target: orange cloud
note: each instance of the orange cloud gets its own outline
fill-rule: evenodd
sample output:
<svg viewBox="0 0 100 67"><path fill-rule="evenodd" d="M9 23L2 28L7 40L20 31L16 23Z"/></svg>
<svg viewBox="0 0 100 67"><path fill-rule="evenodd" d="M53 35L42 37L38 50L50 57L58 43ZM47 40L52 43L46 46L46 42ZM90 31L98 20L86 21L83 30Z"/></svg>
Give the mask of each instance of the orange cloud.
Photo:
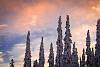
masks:
<svg viewBox="0 0 100 67"><path fill-rule="evenodd" d="M5 24L0 24L0 28L6 28L8 26Z"/></svg>
<svg viewBox="0 0 100 67"><path fill-rule="evenodd" d="M37 27L35 26L39 27L47 24L52 18L56 17L61 14L65 15L68 14L71 16L73 17L71 18L78 19L77 21L78 21L78 23L83 23L79 21L78 20L79 20L83 19L81 17L83 16L84 23L91 23L89 22L93 23L93 21L91 22L90 18L94 20L98 20L96 19L99 18L100 14L97 12L96 11L97 11L100 9L96 7L98 4L98 7L100 2L97 0L93 1L95 0L80 0L82 1L78 0L75 1L71 0L58 0L52 1L48 0L48 1L43 0L39 1L38 0L36 1L31 0L33 1L29 3L28 2L27 0L26 1L20 0L16 1L10 0L11 1L7 0L5 0L1 2L4 3L6 7L10 8L8 9L15 12L19 14L17 15L15 20L11 19L13 20L11 23L12 29L14 29L18 31L26 32L27 30L34 29L34 27ZM32 18L35 16L37 18ZM52 22L50 23L52 23L56 22L54 21ZM93 8L95 7L95 9ZM95 11L93 10L97 10Z"/></svg>
<svg viewBox="0 0 100 67"><path fill-rule="evenodd" d="M11 24L14 29L18 31L26 32L28 30L32 29L37 26L37 27L40 26L45 25L48 21L48 17L46 18L48 12L53 12L50 10L54 10L54 7L50 5L52 4L50 4L44 3L40 3L35 6L31 5L32 6L28 5L30 6L25 5L23 8L18 10L18 14L16 20L12 21L12 23Z"/></svg>

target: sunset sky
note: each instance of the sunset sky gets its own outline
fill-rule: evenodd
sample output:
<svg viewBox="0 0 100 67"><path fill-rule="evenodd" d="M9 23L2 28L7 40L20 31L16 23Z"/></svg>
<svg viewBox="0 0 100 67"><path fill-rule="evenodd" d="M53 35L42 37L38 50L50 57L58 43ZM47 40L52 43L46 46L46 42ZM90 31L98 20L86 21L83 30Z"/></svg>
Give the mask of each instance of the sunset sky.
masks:
<svg viewBox="0 0 100 67"><path fill-rule="evenodd" d="M13 58L15 62L15 66L18 67L23 67L24 56L25 52L26 39L27 31L29 30L31 33L31 47L32 63L33 65L33 61L37 59L38 61L39 49L42 35L44 38L44 42L45 56L46 62L45 67L47 67L47 61L49 53L49 47L51 42L53 42L55 56L56 54L56 47L57 33L58 19L61 14L62 18L62 22L63 34L63 39L65 35L65 29L66 15L69 15L70 17L70 22L71 28L70 26L72 37L72 41L75 42L76 42L76 46L78 49L78 53L79 57L81 56L82 52L82 48L86 48L85 42L86 40L86 34L88 29L90 30L91 40L91 47L94 47L95 45L96 33L96 25L97 21L100 17L100 0L0 0L0 67L8 67L11 59Z"/></svg>

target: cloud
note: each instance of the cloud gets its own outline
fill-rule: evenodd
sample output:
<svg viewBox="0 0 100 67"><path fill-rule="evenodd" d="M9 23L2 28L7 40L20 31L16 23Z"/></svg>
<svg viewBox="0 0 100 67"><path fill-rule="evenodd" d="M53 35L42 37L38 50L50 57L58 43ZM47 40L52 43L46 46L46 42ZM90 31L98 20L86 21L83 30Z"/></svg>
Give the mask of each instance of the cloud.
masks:
<svg viewBox="0 0 100 67"><path fill-rule="evenodd" d="M96 7L92 7L92 9L98 12L100 12L100 8Z"/></svg>
<svg viewBox="0 0 100 67"><path fill-rule="evenodd" d="M55 23L56 20L52 20L51 18L57 19L54 17L58 17L58 15L62 14L60 15L71 14L69 15L73 17L71 18L75 18L72 20L79 19L81 20L82 19L81 16L83 16L84 23L90 23L90 22L94 24L93 21L97 19L98 18L100 14L97 12L95 12L93 7L100 9L99 8L98 6L97 8L97 3L99 7L99 1L97 0L95 2L92 0L93 1L89 0L88 1L86 0L80 0L82 1L78 0L74 1L75 0L57 0L53 1L47 0L49 1L43 0L40 1L40 0L35 1L31 0L32 1L24 0L25 1L21 0L10 0L8 3L8 0L5 0L0 2L4 3L0 5L4 5L6 6L4 7L9 9L6 11L11 12L12 12L11 16L9 18L8 14L7 15L3 14L6 16L8 16L8 17L4 19L10 18L8 19L11 19L7 21L10 21L9 24L10 27L8 29L12 31L25 32L28 30L31 30L35 28L36 27L41 27L41 25L44 26L44 25L48 25L48 23ZM77 20L78 23L83 23L81 22ZM94 20L90 20L91 17ZM88 11L88 15L87 13ZM76 21L75 22L76 24Z"/></svg>
<svg viewBox="0 0 100 67"><path fill-rule="evenodd" d="M0 67L9 67L9 63L5 63L7 62L0 64Z"/></svg>
<svg viewBox="0 0 100 67"><path fill-rule="evenodd" d="M9 62L11 59L15 59L14 60L15 63L14 63L16 67L22 67L23 65L24 58L25 54L24 56L25 52L25 45L27 44L21 43L19 44L15 44L12 48L12 49L6 52L10 55L9 60L10 58Z"/></svg>
<svg viewBox="0 0 100 67"><path fill-rule="evenodd" d="M30 0L1 0L0 3L0 24L4 24L2 25L0 25L0 46L2 51L4 52L8 51L11 57L9 59L14 58L17 63L15 64L18 65L18 64L21 65L23 64L23 62L22 58L24 58L25 44L26 35L25 35L28 30L32 31L31 32L31 36L32 52L33 60L38 59L38 55L40 42L42 36L44 36L45 37L44 42L45 42L44 47L45 45L46 59L49 51L49 46L50 42L53 42L55 51L56 53L56 47L57 31L56 31L58 20L59 15L61 15L63 24L62 23L63 33L63 38L64 38L66 15L67 14L69 14L70 18L70 20L71 30L73 43L75 40L79 53L78 51L79 56L81 56L82 48L86 48L85 43L85 39L87 30L89 29L91 34L91 41L92 39L91 48L92 46L94 47L96 36L95 38L96 28L96 23L98 19L99 17L100 19L100 6L100 1L98 0L77 0L54 0L34 0L36 1ZM3 67L7 67L5 66L0 66ZM14 52L18 51L17 53ZM20 50L20 53L19 51L17 50ZM6 57L7 55L7 54L5 55ZM7 61L7 56L6 58ZM20 63L21 61L22 63ZM12 50L9 50L10 49ZM35 55L37 56L34 56ZM19 58L21 59L18 59Z"/></svg>
<svg viewBox="0 0 100 67"><path fill-rule="evenodd" d="M0 28L6 28L8 26L5 24L0 24Z"/></svg>
<svg viewBox="0 0 100 67"><path fill-rule="evenodd" d="M3 62L4 62L3 55L4 55L3 52L0 52L0 63Z"/></svg>

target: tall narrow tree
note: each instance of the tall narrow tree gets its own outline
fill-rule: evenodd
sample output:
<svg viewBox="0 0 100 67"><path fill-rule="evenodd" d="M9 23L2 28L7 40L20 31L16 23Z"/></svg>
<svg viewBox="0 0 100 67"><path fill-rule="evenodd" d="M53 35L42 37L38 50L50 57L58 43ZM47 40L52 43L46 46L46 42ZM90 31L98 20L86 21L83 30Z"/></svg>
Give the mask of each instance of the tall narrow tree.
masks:
<svg viewBox="0 0 100 67"><path fill-rule="evenodd" d="M80 67L82 67L82 61L80 56Z"/></svg>
<svg viewBox="0 0 100 67"><path fill-rule="evenodd" d="M96 27L97 25L96 33L96 43L95 50L96 48L95 55L96 60L95 58L96 67L100 67L100 18L97 22L97 23Z"/></svg>
<svg viewBox="0 0 100 67"><path fill-rule="evenodd" d="M63 50L62 35L62 29L61 25L62 25L61 19L61 15L59 18L57 31L58 32L58 36L56 44L57 46L57 51L56 58L56 62L55 66L58 67L62 66L61 65L61 58Z"/></svg>
<svg viewBox="0 0 100 67"><path fill-rule="evenodd" d="M44 67L45 62L44 51L44 47L43 40L43 36L42 38L40 47L39 58L39 67Z"/></svg>
<svg viewBox="0 0 100 67"><path fill-rule="evenodd" d="M91 67L95 67L95 59L94 50L92 46L91 58Z"/></svg>
<svg viewBox="0 0 100 67"><path fill-rule="evenodd" d="M10 65L10 67L14 67L14 60L12 58Z"/></svg>
<svg viewBox="0 0 100 67"><path fill-rule="evenodd" d="M75 47L75 43L74 41L73 48L73 52L71 58L71 66L69 67L79 67L78 60L78 54L77 56L78 51L77 53L77 48Z"/></svg>
<svg viewBox="0 0 100 67"><path fill-rule="evenodd" d="M92 63L91 56L91 50L90 45L91 43L90 38L90 34L89 29L87 32L86 43L87 48L86 49L87 60L86 61L87 67L91 67L91 61Z"/></svg>
<svg viewBox="0 0 100 67"><path fill-rule="evenodd" d="M31 57L30 44L30 32L29 30L27 36L26 49L24 61L24 67L31 67Z"/></svg>
<svg viewBox="0 0 100 67"><path fill-rule="evenodd" d="M49 67L54 67L54 53L53 48L53 44L51 42L50 47L50 52L48 61L49 65Z"/></svg>
<svg viewBox="0 0 100 67"><path fill-rule="evenodd" d="M71 42L72 44L71 36L72 38L70 31L69 16L70 15L67 15L66 28L65 26L66 29L64 41L65 46L64 47L64 67L70 67L71 59Z"/></svg>
<svg viewBox="0 0 100 67"><path fill-rule="evenodd" d="M81 63L81 67L85 67L85 50L83 48L83 51Z"/></svg>

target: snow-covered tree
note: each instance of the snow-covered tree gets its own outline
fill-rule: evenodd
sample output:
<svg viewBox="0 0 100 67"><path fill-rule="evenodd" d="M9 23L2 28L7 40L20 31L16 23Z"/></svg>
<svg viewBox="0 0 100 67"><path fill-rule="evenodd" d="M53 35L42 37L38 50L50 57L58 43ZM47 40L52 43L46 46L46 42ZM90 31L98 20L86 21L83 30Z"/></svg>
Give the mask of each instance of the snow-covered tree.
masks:
<svg viewBox="0 0 100 67"><path fill-rule="evenodd" d="M71 61L71 42L72 44L71 36L72 38L70 31L69 16L68 14L67 16L66 20L67 18L66 25L65 29L66 27L66 29L64 41L65 46L64 47L64 67L70 67Z"/></svg>
<svg viewBox="0 0 100 67"><path fill-rule="evenodd" d="M44 51L44 47L43 40L43 36L42 38L40 47L39 58L39 67L44 67L45 62Z"/></svg>
<svg viewBox="0 0 100 67"><path fill-rule="evenodd" d="M24 67L31 67L31 57L30 44L30 32L29 30L27 36L26 49L24 61Z"/></svg>
<svg viewBox="0 0 100 67"><path fill-rule="evenodd" d="M96 67L95 64L95 56L93 47L92 46L91 58L91 67Z"/></svg>
<svg viewBox="0 0 100 67"><path fill-rule="evenodd" d="M91 57L91 50L90 46L91 42L90 38L90 34L89 29L87 32L86 43L87 48L86 49L87 60L86 61L87 67L91 67L92 58Z"/></svg>
<svg viewBox="0 0 100 67"><path fill-rule="evenodd" d="M49 65L49 67L54 67L54 53L53 48L53 44L51 42L50 47L50 52L48 61Z"/></svg>
<svg viewBox="0 0 100 67"><path fill-rule="evenodd" d="M73 45L73 50L71 58L71 66L69 67L79 67L78 61L78 57L77 52L78 54L77 49L75 46L75 41Z"/></svg>
<svg viewBox="0 0 100 67"><path fill-rule="evenodd" d="M95 55L96 60L95 58L96 67L100 67L100 18L97 22L97 23L96 27L97 25L96 33L96 43L95 50L96 48Z"/></svg>
<svg viewBox="0 0 100 67"><path fill-rule="evenodd" d="M58 67L62 66L61 65L61 58L63 50L62 35L62 29L61 25L62 25L61 19L61 15L59 18L57 31L58 32L58 36L56 44L57 45L57 49L56 60L55 66Z"/></svg>
<svg viewBox="0 0 100 67"><path fill-rule="evenodd" d="M81 61L81 65L79 66L84 67L85 67L85 50L83 48L82 60Z"/></svg>

